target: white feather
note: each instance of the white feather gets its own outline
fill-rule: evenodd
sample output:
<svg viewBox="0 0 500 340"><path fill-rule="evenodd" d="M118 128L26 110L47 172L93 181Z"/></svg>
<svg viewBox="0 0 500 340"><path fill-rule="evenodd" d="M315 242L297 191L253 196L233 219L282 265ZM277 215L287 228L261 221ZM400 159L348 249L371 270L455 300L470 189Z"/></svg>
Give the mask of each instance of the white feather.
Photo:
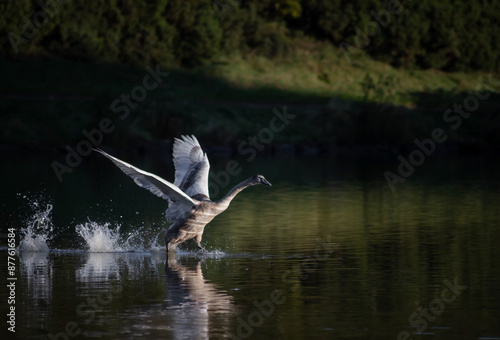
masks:
<svg viewBox="0 0 500 340"><path fill-rule="evenodd" d="M175 168L175 180L174 184L191 197L200 194L209 197L208 184L208 178L210 166L208 159L195 136L181 136L182 139L175 138L173 149L173 160Z"/></svg>
<svg viewBox="0 0 500 340"><path fill-rule="evenodd" d="M180 190L177 186L169 182L158 176L135 167L121 160L114 157L99 149L95 149L113 162L126 174L132 178L136 184L150 191L156 195L169 201L169 209L167 209L167 216L170 218L177 218L181 215L191 210L197 203L185 193Z"/></svg>

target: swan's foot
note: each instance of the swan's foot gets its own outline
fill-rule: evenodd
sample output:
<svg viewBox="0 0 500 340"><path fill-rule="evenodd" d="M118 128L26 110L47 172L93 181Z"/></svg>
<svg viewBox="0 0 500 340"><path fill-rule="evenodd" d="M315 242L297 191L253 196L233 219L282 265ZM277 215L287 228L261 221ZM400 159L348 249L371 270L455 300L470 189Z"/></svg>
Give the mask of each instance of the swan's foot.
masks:
<svg viewBox="0 0 500 340"><path fill-rule="evenodd" d="M209 253L209 251L204 248L199 241L198 243L197 241L197 244L199 248L199 252L204 253Z"/></svg>

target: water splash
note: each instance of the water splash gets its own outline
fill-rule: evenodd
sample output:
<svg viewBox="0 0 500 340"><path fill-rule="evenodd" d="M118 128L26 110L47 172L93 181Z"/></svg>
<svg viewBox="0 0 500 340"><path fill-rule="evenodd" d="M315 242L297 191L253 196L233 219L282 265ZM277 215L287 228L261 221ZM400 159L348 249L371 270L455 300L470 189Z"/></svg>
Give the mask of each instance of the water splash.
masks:
<svg viewBox="0 0 500 340"><path fill-rule="evenodd" d="M120 225L113 227L108 223L101 224L90 221L83 224L77 225L76 230L77 234L83 238L87 252L133 252L160 251L162 248L157 244L159 236L161 232L157 234L155 238L150 242L148 242L148 232L141 228L127 234L120 233ZM166 249L163 246L163 251Z"/></svg>
<svg viewBox="0 0 500 340"><path fill-rule="evenodd" d="M48 242L51 240L53 232L53 224L50 215L53 208L52 204L47 204L46 208L38 211L32 216L28 222L28 227L21 229L21 240L19 246L19 252L49 252ZM38 202L34 202L32 205L34 208L41 209Z"/></svg>
<svg viewBox="0 0 500 340"><path fill-rule="evenodd" d="M100 224L93 222L86 222L85 224L81 224L76 227L76 232L84 239L86 248L90 252L120 252L125 251L120 243L120 226L117 226L115 230L110 229L110 223Z"/></svg>
<svg viewBox="0 0 500 340"><path fill-rule="evenodd" d="M162 246L158 245L158 238L163 232L164 231L160 232L159 232L152 241L150 245L150 251L153 253L165 253L166 251L166 246Z"/></svg>
<svg viewBox="0 0 500 340"><path fill-rule="evenodd" d="M130 232L121 232L121 225L112 226L110 222L100 223L90 221L77 225L75 229L77 235L83 239L82 246L80 249L70 249L67 251L79 251L84 250L90 253L142 252L149 252L155 254L165 254L166 248L162 241L165 231L164 227L154 226L154 221L150 227L143 226ZM50 250L49 246L55 233L51 214L53 207L51 204L43 205L25 195L23 198L29 199L31 209L36 212L25 223L26 227L21 229L21 238L18 250L21 253L48 253ZM214 251L206 254L197 254L206 257L220 257L226 255L218 251ZM191 251L184 251L189 257L198 253ZM66 232L67 237L72 237L71 232ZM179 253L183 254L183 249L178 249Z"/></svg>

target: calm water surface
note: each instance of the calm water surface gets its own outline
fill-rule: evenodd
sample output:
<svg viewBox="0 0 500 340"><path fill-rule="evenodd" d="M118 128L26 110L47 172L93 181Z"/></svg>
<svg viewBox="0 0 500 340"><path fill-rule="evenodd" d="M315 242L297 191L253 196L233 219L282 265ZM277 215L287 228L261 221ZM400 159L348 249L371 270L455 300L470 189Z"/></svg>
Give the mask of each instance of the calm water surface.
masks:
<svg viewBox="0 0 500 340"><path fill-rule="evenodd" d="M166 258L164 251L150 251L163 245L165 202L141 188L107 161L97 156L89 157L59 184L49 165L57 156L46 155L38 157L8 157L2 164L2 231L16 227L17 245L23 237L21 231L46 212L48 218L33 231L47 237L49 252L24 251L16 255L16 334L7 331L8 293L5 278L0 291L2 310L2 338L37 339L71 339L90 338L113 339L306 339L500 339L500 297L499 162L490 158L476 157L441 159L437 156L428 160L392 193L382 175L385 170L396 171L396 158L280 158L258 159L250 163L240 158L241 173L217 194L218 198L235 184L255 173L262 173L274 185L252 187L237 196L227 211L206 227L203 242L210 254L199 254L190 242L174 257ZM168 179L174 178L171 160L157 155L121 155L116 155ZM2 238L0 269L3 277L8 276L5 233ZM211 157L212 171L216 175L226 166L228 159Z"/></svg>

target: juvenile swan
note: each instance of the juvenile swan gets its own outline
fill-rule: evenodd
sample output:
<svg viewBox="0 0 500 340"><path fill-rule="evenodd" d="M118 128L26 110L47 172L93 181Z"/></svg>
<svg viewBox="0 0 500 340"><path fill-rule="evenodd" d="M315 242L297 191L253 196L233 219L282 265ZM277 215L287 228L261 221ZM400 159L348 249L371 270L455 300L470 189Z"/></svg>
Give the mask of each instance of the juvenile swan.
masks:
<svg viewBox="0 0 500 340"><path fill-rule="evenodd" d="M108 158L126 174L135 180L136 184L150 191L156 195L168 201L168 208L166 212L167 219L172 223L165 236L167 251L174 251L179 244L190 239L195 238L197 245L201 250L206 251L201 245L202 236L205 226L216 216L226 210L234 197L241 191L250 186L259 184L272 185L262 175L255 175L235 186L221 199L214 202L209 198L208 185L208 178L210 165L207 156L203 152L197 139L193 136L181 136L183 140L175 138L173 149L173 160L175 168L175 180L173 184L154 174L142 170L114 157L99 149L94 149Z"/></svg>

